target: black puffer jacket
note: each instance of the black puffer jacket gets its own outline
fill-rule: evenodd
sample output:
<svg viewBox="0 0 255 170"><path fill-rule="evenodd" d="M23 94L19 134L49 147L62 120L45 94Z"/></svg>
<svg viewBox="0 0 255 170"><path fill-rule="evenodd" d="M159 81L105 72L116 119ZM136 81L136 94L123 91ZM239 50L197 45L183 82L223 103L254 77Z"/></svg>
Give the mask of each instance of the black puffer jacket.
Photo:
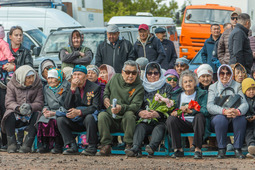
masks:
<svg viewBox="0 0 255 170"><path fill-rule="evenodd" d="M145 49L144 49L142 44L139 38L134 45L134 52L136 59L140 57L146 57L149 61L150 62L156 62L160 64L162 64L163 61L166 57L165 51L159 39L152 34L150 34L145 46Z"/></svg>
<svg viewBox="0 0 255 170"><path fill-rule="evenodd" d="M32 67L33 67L33 59L31 55L30 50L27 49L21 45L17 52L16 53L13 51L11 46L10 45L10 49L12 53L15 58L15 61L16 69L23 65L28 65Z"/></svg>
<svg viewBox="0 0 255 170"><path fill-rule="evenodd" d="M230 60L229 65L239 63L243 65L247 71L248 74L252 73L251 72L251 68L253 64L253 56L252 51L250 46L250 42L248 36L249 30L242 25L240 24L236 24L236 26L231 33L229 37L229 44Z"/></svg>
<svg viewBox="0 0 255 170"><path fill-rule="evenodd" d="M120 40L120 38L117 42L117 44L113 46L113 44L108 41L110 40L106 40L100 44L99 44L97 48L96 61L95 65L100 66L103 64L106 64L112 66L115 70L116 73L121 73L124 62L128 60L135 60L134 54L133 47L130 41L124 39Z"/></svg>

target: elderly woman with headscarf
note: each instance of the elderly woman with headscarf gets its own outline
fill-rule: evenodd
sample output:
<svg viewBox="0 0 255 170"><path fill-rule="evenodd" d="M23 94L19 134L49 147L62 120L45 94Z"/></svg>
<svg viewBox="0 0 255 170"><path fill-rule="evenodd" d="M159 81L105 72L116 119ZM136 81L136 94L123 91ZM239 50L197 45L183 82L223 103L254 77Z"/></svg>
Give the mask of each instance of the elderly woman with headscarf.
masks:
<svg viewBox="0 0 255 170"><path fill-rule="evenodd" d="M228 65L224 64L219 67L217 73L218 81L209 87L209 91L208 99L207 108L212 117L211 123L213 132L215 130L218 147L218 158L222 159L225 157L227 140L227 132L232 131L233 129L234 135L234 139L235 157L242 159L246 157L242 153L241 148L242 148L245 135L246 125L247 121L244 115L245 115L249 107L240 87L240 84L232 79L233 75L232 68ZM240 95L240 104L235 106L232 108L224 107L216 104L216 102L220 100L217 97L224 95L232 95L236 94Z"/></svg>
<svg viewBox="0 0 255 170"><path fill-rule="evenodd" d="M158 122L153 120L149 123L145 121L138 124L134 133L133 142L133 148L125 150L126 155L131 157L136 156L141 152L141 148L143 141L145 137L151 134L151 139L150 144L146 146L145 150L149 156L153 156L154 152L158 147L165 134L165 122L166 118L163 113L158 112L154 110L148 111L146 108L149 104L147 100L148 99L152 101L156 93L162 94L167 93L167 98L171 98L170 93L172 89L170 85L166 83L166 80L162 72L160 65L157 63L152 62L146 65L145 74L143 80L143 85L145 90L144 101L141 109L138 114L138 117L146 120L149 119L157 118Z"/></svg>
<svg viewBox="0 0 255 170"><path fill-rule="evenodd" d="M181 143L181 133L194 132L193 144L195 148L194 159L202 159L202 154L201 147L202 149L203 138L205 134L206 129L208 129L209 123L206 124L206 119L209 115L209 114L206 108L207 98L207 91L201 89L197 87L198 81L197 75L193 72L189 70L186 70L181 73L179 83L181 89L176 91L172 92L172 99L175 100L175 109L168 118L166 122L166 127L167 125L168 132L171 137L172 141L172 146L174 149L174 153L171 157L183 157L184 154ZM197 102L201 108L198 110L194 108L189 109L188 105L192 100ZM182 112L182 116L178 115L178 111L179 112Z"/></svg>
<svg viewBox="0 0 255 170"><path fill-rule="evenodd" d="M172 91L178 90L180 87L178 83L179 83L179 76L175 69L171 69L167 70L164 74L165 78L166 78L166 82L172 86Z"/></svg>
<svg viewBox="0 0 255 170"><path fill-rule="evenodd" d="M244 79L247 78L247 72L243 65L239 63L235 63L237 64L232 64L231 66L233 73L233 80L234 80L239 83L241 84Z"/></svg>
<svg viewBox="0 0 255 170"><path fill-rule="evenodd" d="M208 91L210 85L213 84L213 71L212 67L208 64L203 64L199 66L197 70L197 74L199 82L199 87L204 90Z"/></svg>
<svg viewBox="0 0 255 170"><path fill-rule="evenodd" d="M38 140L42 145L39 147L38 152L40 153L44 153L49 152L55 141L55 147L51 151L53 153L62 153L62 149L63 145L62 138L58 130L56 120L56 113L57 111L64 112L68 112L64 108L64 101L66 97L67 92L70 88L70 83L66 80L63 77L63 73L60 69L53 68L48 71L47 77L47 81L48 83L44 88L44 107L42 113L43 113L38 122L38 130L37 134Z"/></svg>
<svg viewBox="0 0 255 170"><path fill-rule="evenodd" d="M27 65L25 65L18 68L15 72L11 80L7 85L7 93L5 103L6 107L6 111L1 124L2 128L7 134L8 147L7 149L8 153L12 153L16 152L17 148L16 138L15 133L15 128L19 128L22 127L27 126L28 133L22 146L19 150L20 153L26 153L31 152L31 147L34 141L35 136L37 131L35 125L39 113L43 107L43 95L42 84L40 79L38 75L33 68Z"/></svg>
<svg viewBox="0 0 255 170"><path fill-rule="evenodd" d="M100 71L98 80L100 81L98 82L104 82L105 84L110 81L111 78L115 75L115 71L113 67L109 65L104 64L100 66L99 69Z"/></svg>
<svg viewBox="0 0 255 170"><path fill-rule="evenodd" d="M85 65L85 66L89 65L92 60L93 56L91 49L82 45L83 43L83 34L78 30L74 30L71 34L69 38L69 46L64 48L60 50L59 57L62 62L61 68L62 70L66 67L69 67L74 68L74 67L76 64Z"/></svg>

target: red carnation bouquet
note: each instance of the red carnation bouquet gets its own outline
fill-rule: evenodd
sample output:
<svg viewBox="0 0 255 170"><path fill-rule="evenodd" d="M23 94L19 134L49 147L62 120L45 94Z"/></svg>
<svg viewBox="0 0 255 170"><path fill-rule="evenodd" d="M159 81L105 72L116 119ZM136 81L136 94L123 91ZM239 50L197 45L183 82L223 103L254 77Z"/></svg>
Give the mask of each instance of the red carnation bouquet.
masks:
<svg viewBox="0 0 255 170"><path fill-rule="evenodd" d="M197 101L191 100L188 105L185 105L189 108L187 109L193 109L199 112L200 112L201 107L198 103ZM185 121L184 115L185 113L181 111L183 110L179 109L177 111L177 115L183 117L181 118Z"/></svg>
<svg viewBox="0 0 255 170"><path fill-rule="evenodd" d="M107 81L102 79L100 76L98 79L98 82L105 84L107 84Z"/></svg>

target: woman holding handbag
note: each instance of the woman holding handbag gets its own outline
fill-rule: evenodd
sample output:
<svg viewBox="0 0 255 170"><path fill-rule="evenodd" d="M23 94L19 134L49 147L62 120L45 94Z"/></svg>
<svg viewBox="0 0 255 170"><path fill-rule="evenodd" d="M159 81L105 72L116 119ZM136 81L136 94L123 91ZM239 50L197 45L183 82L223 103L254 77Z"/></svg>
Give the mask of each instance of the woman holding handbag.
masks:
<svg viewBox="0 0 255 170"><path fill-rule="evenodd" d="M236 158L244 159L246 157L242 153L241 148L242 148L245 135L246 125L247 122L245 116L249 106L248 105L240 87L240 84L232 79L233 75L232 68L228 65L224 64L217 70L218 81L210 86L209 89L207 108L212 117L211 123L212 127L212 130L216 133L216 137L218 145L218 158L221 159L225 157L227 140L227 132L232 131L234 132L234 148Z"/></svg>

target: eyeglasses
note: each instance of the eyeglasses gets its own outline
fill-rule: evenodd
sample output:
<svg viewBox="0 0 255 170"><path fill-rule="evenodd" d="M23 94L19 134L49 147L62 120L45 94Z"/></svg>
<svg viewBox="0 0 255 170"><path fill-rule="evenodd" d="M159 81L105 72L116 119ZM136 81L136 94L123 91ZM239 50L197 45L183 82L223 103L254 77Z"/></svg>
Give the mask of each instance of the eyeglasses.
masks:
<svg viewBox="0 0 255 170"><path fill-rule="evenodd" d="M54 67L52 66L48 66L43 69L49 70Z"/></svg>
<svg viewBox="0 0 255 170"><path fill-rule="evenodd" d="M238 17L231 17L231 20L236 20L234 19L238 20Z"/></svg>
<svg viewBox="0 0 255 170"><path fill-rule="evenodd" d="M219 75L222 76L226 76L224 75L229 76L232 74L229 72L220 72Z"/></svg>
<svg viewBox="0 0 255 170"><path fill-rule="evenodd" d="M169 81L173 80L173 81L177 82L177 78L168 77L167 80Z"/></svg>
<svg viewBox="0 0 255 170"><path fill-rule="evenodd" d="M159 74L159 72L147 72L147 75L152 76L153 75L158 76Z"/></svg>
<svg viewBox="0 0 255 170"><path fill-rule="evenodd" d="M137 73L137 71L136 71L122 70L126 73L124 74L131 75L129 74L136 75Z"/></svg>

